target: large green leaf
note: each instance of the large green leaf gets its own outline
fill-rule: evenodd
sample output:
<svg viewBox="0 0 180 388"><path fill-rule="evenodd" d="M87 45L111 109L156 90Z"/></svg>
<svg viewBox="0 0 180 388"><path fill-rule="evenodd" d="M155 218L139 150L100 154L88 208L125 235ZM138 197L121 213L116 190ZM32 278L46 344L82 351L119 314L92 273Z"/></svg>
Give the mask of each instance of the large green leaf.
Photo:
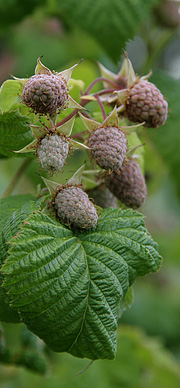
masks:
<svg viewBox="0 0 180 388"><path fill-rule="evenodd" d="M121 54L121 50L125 47L127 40L133 38L134 34L138 31L142 24L148 17L151 9L162 1L160 0L114 0L68 0L58 0L57 3L61 14L69 24L73 24L85 30L97 40L106 50L113 59L118 60Z"/></svg>
<svg viewBox="0 0 180 388"><path fill-rule="evenodd" d="M165 162L168 166L170 170L171 175L174 180L177 191L180 197L180 155L179 151L180 147L179 115L180 87L180 80L175 80L167 75L160 72L153 74L152 81L157 85L168 100L169 108L169 116L166 124L158 128L157 131L151 130L149 132L150 136L158 150L162 156Z"/></svg>
<svg viewBox="0 0 180 388"><path fill-rule="evenodd" d="M130 285L135 279L137 275L141 275L158 270L161 263L161 258L157 251L157 247L144 227L142 214L131 210L107 209L103 211L95 230L76 234L59 223L52 220L47 216L39 213L29 216L21 229L21 233L11 240L12 246L9 252L10 256L3 267L5 278L4 286L11 300L12 307L20 312L22 320L27 324L28 328L44 340L52 350L60 352L67 352L79 357L86 357L92 359L103 358L114 359L116 351L116 333L117 323L121 302Z"/></svg>
<svg viewBox="0 0 180 388"><path fill-rule="evenodd" d="M18 195L20 196L8 197L0 200L0 213L2 217L0 227L0 268L7 257L7 252L9 248L9 244L8 243L11 238L16 235L18 231L22 224L23 220L27 218L27 216L37 209L37 203L34 197L30 195ZM3 278L2 274L0 274L0 321L15 323L20 322L19 314L14 310L10 307L8 298L1 285ZM10 213L12 215L9 217ZM31 200L34 199L34 201Z"/></svg>
<svg viewBox="0 0 180 388"><path fill-rule="evenodd" d="M29 194L24 194L26 195L14 195L10 196L0 199L0 232L1 232L5 225L9 217L18 209L19 209L25 204L30 201L35 200L35 198L33 195ZM8 241L10 239L9 237Z"/></svg>
<svg viewBox="0 0 180 388"><path fill-rule="evenodd" d="M0 232L0 249L1 253L0 260L0 266L4 262L7 257L7 252L9 248L9 244L8 243L17 233L23 222L27 217L29 215L39 208L39 202L32 196L31 195L25 196L22 195L22 197L28 197L34 199L32 200L29 199L29 202L26 201L24 204L22 203L25 198L21 198L21 201L19 202L24 205L18 206L18 202L16 205L16 209L13 213L11 207L11 216L7 218L7 212L5 217L7 220L4 226ZM20 195L18 196L14 196L17 197L21 197Z"/></svg>
<svg viewBox="0 0 180 388"><path fill-rule="evenodd" d="M16 151L21 149L34 140L31 129L28 124L29 120L27 117L22 116L16 111L10 111L3 114L0 113L0 153L6 156L12 156L16 155L11 151ZM30 154L26 154L27 157Z"/></svg>

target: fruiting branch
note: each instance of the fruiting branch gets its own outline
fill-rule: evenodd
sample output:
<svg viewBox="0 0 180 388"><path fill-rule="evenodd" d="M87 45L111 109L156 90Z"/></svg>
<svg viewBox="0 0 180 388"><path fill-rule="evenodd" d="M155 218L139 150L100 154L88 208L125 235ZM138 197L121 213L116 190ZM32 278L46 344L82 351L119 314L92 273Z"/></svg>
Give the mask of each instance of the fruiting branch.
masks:
<svg viewBox="0 0 180 388"><path fill-rule="evenodd" d="M97 78L90 84L86 90L83 95L88 95L90 91L96 83L103 81L113 86L115 90L119 90L120 89L119 85L115 82L107 78L103 77L99 77Z"/></svg>
<svg viewBox="0 0 180 388"><path fill-rule="evenodd" d="M99 94L95 94L96 99L101 109L103 117L103 122L105 120L107 116L106 117L106 113L103 105L98 95Z"/></svg>

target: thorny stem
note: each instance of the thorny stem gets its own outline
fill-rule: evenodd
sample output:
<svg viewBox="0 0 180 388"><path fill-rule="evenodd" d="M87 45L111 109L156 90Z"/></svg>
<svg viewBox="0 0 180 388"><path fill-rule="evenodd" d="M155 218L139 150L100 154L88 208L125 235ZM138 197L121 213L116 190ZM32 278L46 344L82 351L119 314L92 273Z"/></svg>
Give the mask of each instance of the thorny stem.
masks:
<svg viewBox="0 0 180 388"><path fill-rule="evenodd" d="M84 95L90 94L89 93L90 91L95 84L101 81L104 81L109 84L113 86L114 86L115 89L118 89L119 87L119 85L115 82L104 77L99 77L95 79L88 87L84 93Z"/></svg>
<svg viewBox="0 0 180 388"><path fill-rule="evenodd" d="M28 166L32 161L33 160L29 158L25 158L19 168L14 176L6 189L1 198L4 198L12 193L16 185L24 172Z"/></svg>
<svg viewBox="0 0 180 388"><path fill-rule="evenodd" d="M58 123L57 122L56 127L58 127L65 123L66 122L70 119L75 115L78 113L79 109L75 108L77 109L75 109L67 116ZM110 89L105 89L101 90L98 92L93 94L93 95L97 100L97 96L99 96L105 94L112 93L116 90L112 88ZM80 105L83 107L88 103L90 102L88 98L87 100L83 98L84 99L81 99ZM86 94L82 95L85 96L85 95Z"/></svg>
<svg viewBox="0 0 180 388"><path fill-rule="evenodd" d="M116 90L112 88L110 89L105 89L98 91L100 92L95 93L95 94L100 96L101 95L105 94L112 93Z"/></svg>
<svg viewBox="0 0 180 388"><path fill-rule="evenodd" d="M73 134L75 135L71 135L71 139L74 139L72 138L77 139L78 139L82 141L84 141L84 139L83 134L87 133L87 131L82 131L84 132L80 132Z"/></svg>
<svg viewBox="0 0 180 388"><path fill-rule="evenodd" d="M95 96L100 107L102 112L103 118L103 122L105 120L107 116L106 117L106 113L103 105L98 95L99 94L95 95Z"/></svg>
<svg viewBox="0 0 180 388"><path fill-rule="evenodd" d="M106 119L106 115L104 107L99 97L100 96L104 94L112 93L116 90L118 90L122 89L122 86L114 81L104 77L98 77L90 84L84 93L83 96L84 97L89 94L90 91L95 84L101 81L108 83L113 86L113 88L105 89L99 91L91 95L94 96L96 98L101 108L104 120ZM74 109L72 112L58 123L57 122L56 127L58 127L65 123L75 115L78 113L79 109ZM83 107L89 102L89 99L83 99L81 97L80 105ZM87 115L83 111L82 114Z"/></svg>
<svg viewBox="0 0 180 388"><path fill-rule="evenodd" d="M58 127L65 123L66 122L70 119L75 115L76 115L76 114L78 111L78 109L74 109L72 112L58 123L57 122L56 127Z"/></svg>
<svg viewBox="0 0 180 388"><path fill-rule="evenodd" d="M70 119L75 115L78 113L79 109L75 108L77 109L75 109L67 116L58 123L57 122L56 127L58 127L65 123L66 122ZM80 105L83 107L90 101L88 100L83 99L82 101L81 99Z"/></svg>

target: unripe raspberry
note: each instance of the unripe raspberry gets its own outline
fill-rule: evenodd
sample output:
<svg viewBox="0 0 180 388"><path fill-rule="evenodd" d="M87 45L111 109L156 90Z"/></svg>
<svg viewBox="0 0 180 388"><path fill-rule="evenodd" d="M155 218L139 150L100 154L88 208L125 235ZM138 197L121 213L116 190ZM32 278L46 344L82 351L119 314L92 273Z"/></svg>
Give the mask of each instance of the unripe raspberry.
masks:
<svg viewBox="0 0 180 388"><path fill-rule="evenodd" d="M23 91L22 96L22 102L28 107L32 109L34 113L41 114L53 114L64 109L66 103L68 99L67 86L66 81L62 78L53 74L38 74L40 75L35 75L30 78L25 85Z"/></svg>
<svg viewBox="0 0 180 388"><path fill-rule="evenodd" d="M147 189L145 181L140 168L137 162L133 159L125 160L119 172L113 172L107 175L105 179L107 186L116 197L124 204L129 207L133 208L137 208L141 207L144 203L146 199L147 193Z"/></svg>
<svg viewBox="0 0 180 388"><path fill-rule="evenodd" d="M90 153L100 167L106 170L110 169L115 171L120 169L124 159L127 149L127 142L125 134L120 130L116 127L101 127L92 132L89 138L88 145L91 148Z"/></svg>
<svg viewBox="0 0 180 388"><path fill-rule="evenodd" d="M68 155L69 149L69 143L67 139L63 136L61 136L57 134L50 134L52 135L47 135L41 140L39 145L37 149L37 156L38 156L41 163L43 169L47 171L58 172L63 168L64 164L65 161Z"/></svg>
<svg viewBox="0 0 180 388"><path fill-rule="evenodd" d="M87 192L90 198L92 198L97 206L99 206L102 208L107 208L111 207L116 208L118 207L117 199L104 184L102 184L93 189L89 189Z"/></svg>
<svg viewBox="0 0 180 388"><path fill-rule="evenodd" d="M125 115L130 121L139 123L144 122L146 127L150 127L155 128L165 123L167 118L168 108L168 103L164 98L162 94L156 86L148 81L141 79L136 83L129 89L126 104L125 111Z"/></svg>
<svg viewBox="0 0 180 388"><path fill-rule="evenodd" d="M73 228L78 228L87 230L95 227L98 219L97 211L92 203L89 199L88 196L80 187L71 185L62 186L56 195L54 199L54 203L56 210L58 219L63 222L69 225Z"/></svg>

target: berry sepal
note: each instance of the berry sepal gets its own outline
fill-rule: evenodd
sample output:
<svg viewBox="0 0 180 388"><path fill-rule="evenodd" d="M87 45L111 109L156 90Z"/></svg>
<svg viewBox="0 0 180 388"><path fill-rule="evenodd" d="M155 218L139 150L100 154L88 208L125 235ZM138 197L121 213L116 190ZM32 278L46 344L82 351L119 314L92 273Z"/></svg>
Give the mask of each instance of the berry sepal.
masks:
<svg viewBox="0 0 180 388"><path fill-rule="evenodd" d="M81 184L83 172L84 172L85 164L83 164L73 175L67 182L66 184L69 185L79 185ZM48 189L51 196L61 187L63 187L63 185L45 178L43 177L41 177Z"/></svg>
<svg viewBox="0 0 180 388"><path fill-rule="evenodd" d="M73 66L58 73L54 72L56 71L51 72L50 69L49 69L43 65L40 59L42 57L39 57L37 61L37 64L35 70L35 75L46 74L50 75L53 74L60 78L61 79L62 79L68 84L71 78L72 72L76 66L78 66L79 63L74 65ZM85 109L79 104L68 94L68 101L67 108L80 109Z"/></svg>
<svg viewBox="0 0 180 388"><path fill-rule="evenodd" d="M36 139L22 149L17 151L14 151L15 153L19 153L34 152L37 148L39 141L41 141L47 135L51 136L52 134L63 135L69 137L71 134L73 127L75 119L74 115L72 118L60 126L49 129L47 126L30 125L33 135ZM74 140L68 139L72 141Z"/></svg>
<svg viewBox="0 0 180 388"><path fill-rule="evenodd" d="M85 125L89 132L92 132L99 128L103 127L101 126L106 127L111 126L118 127L119 120L118 119L117 111L116 106L111 112L107 118L102 122L104 123L100 123L92 119L90 119L86 117L79 113L80 117Z"/></svg>
<svg viewBox="0 0 180 388"><path fill-rule="evenodd" d="M105 66L98 62L98 65L100 70L101 76L109 80L115 82L113 83L117 85L117 90L119 89L123 89L129 87L130 83L134 83L136 79L136 75L133 68L132 64L127 55L125 51L124 52L124 59L122 63L122 65L118 73L117 74L108 70ZM109 85L110 84L105 81L103 81L103 86L104 84L105 89L109 89Z"/></svg>
<svg viewBox="0 0 180 388"><path fill-rule="evenodd" d="M35 152L40 162L43 169L52 173L57 173L61 171L71 148L80 148L80 147L88 149L88 146L73 140L69 137L71 134L75 118L74 116L66 122L61 125L57 127L55 126L50 128L50 129L46 126L30 125L33 134L35 138L32 142L22 149L14 152L19 153L24 153Z"/></svg>

